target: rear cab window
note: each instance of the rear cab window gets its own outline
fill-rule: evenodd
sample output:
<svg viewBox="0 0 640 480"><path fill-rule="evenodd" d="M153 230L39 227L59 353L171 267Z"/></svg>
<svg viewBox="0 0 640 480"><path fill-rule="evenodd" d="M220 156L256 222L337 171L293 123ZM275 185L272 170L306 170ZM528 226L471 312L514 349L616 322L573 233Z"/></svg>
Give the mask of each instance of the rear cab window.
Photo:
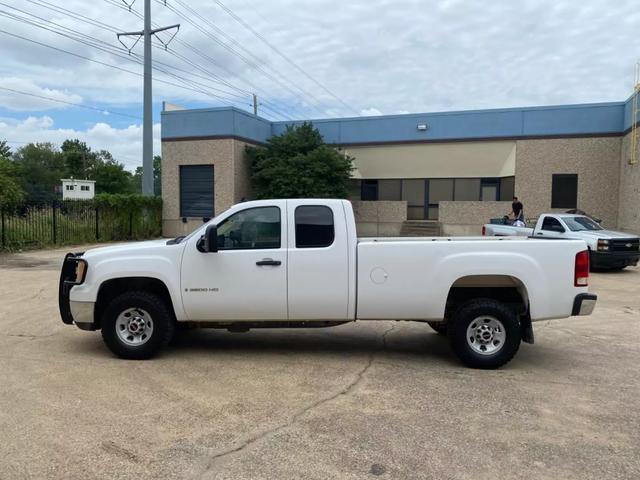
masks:
<svg viewBox="0 0 640 480"><path fill-rule="evenodd" d="M333 244L335 237L334 219L332 209L326 206L317 205L304 205L296 207L295 212L295 242L296 248L326 248Z"/></svg>
<svg viewBox="0 0 640 480"><path fill-rule="evenodd" d="M559 232L564 231L564 228L560 222L560 221L553 217L548 216L544 218L542 225L542 230Z"/></svg>

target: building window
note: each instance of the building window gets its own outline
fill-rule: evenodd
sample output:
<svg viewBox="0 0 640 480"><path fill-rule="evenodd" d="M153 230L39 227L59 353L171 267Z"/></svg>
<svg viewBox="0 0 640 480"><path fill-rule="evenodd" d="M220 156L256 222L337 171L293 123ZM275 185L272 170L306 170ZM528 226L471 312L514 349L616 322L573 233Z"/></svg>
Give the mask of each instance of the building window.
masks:
<svg viewBox="0 0 640 480"><path fill-rule="evenodd" d="M499 199L499 195L500 183L499 179L490 178L486 178L481 180L481 201L496 201Z"/></svg>
<svg viewBox="0 0 640 480"><path fill-rule="evenodd" d="M361 199L364 201L373 201L378 200L378 180L361 180Z"/></svg>
<svg viewBox="0 0 640 480"><path fill-rule="evenodd" d="M257 207L240 211L232 215L217 226L218 250L264 249L276 249L281 247L281 230L280 209L276 207Z"/></svg>
<svg viewBox="0 0 640 480"><path fill-rule="evenodd" d="M421 220L425 218L425 179L407 179L402 181L402 200L407 201L408 208L407 211L407 218L410 220Z"/></svg>
<svg viewBox="0 0 640 480"><path fill-rule="evenodd" d="M90 190L89 186L82 185L81 187L81 191L88 191Z"/></svg>
<svg viewBox="0 0 640 480"><path fill-rule="evenodd" d="M439 215L439 201L452 201L454 197L454 179L430 179L428 182L428 202L427 219L432 220L437 220Z"/></svg>
<svg viewBox="0 0 640 480"><path fill-rule="evenodd" d="M480 198L480 190L481 180L478 178L456 178L454 186L454 201L478 201Z"/></svg>
<svg viewBox="0 0 640 480"><path fill-rule="evenodd" d="M565 208L569 209L577 207L578 175L576 174L552 174L552 191L551 208Z"/></svg>
<svg viewBox="0 0 640 480"><path fill-rule="evenodd" d="M362 191L361 180L357 179L351 179L349 182L349 200L353 201L357 201L361 200L361 193Z"/></svg>
<svg viewBox="0 0 640 480"><path fill-rule="evenodd" d="M515 194L515 176L509 177L504 177L500 179L500 192L499 196L501 201L511 201Z"/></svg>
<svg viewBox="0 0 640 480"><path fill-rule="evenodd" d="M384 180L378 180L378 200L397 201L401 201L401 180L397 179L386 179Z"/></svg>
<svg viewBox="0 0 640 480"><path fill-rule="evenodd" d="M180 168L180 217L201 217L205 218L214 216L214 165L182 165Z"/></svg>
<svg viewBox="0 0 640 480"><path fill-rule="evenodd" d="M332 210L325 206L298 206L295 211L296 244L296 248L321 248L330 246L334 240L334 222Z"/></svg>
<svg viewBox="0 0 640 480"><path fill-rule="evenodd" d="M66 185L66 189L67 191L71 191L74 190L74 186L72 185Z"/></svg>

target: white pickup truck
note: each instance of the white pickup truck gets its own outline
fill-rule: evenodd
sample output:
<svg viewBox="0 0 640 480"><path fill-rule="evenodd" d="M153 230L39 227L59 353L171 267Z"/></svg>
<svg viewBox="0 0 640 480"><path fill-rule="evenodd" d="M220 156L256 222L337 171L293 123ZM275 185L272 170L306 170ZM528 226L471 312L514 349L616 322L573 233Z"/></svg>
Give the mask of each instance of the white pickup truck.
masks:
<svg viewBox="0 0 640 480"><path fill-rule="evenodd" d="M257 200L236 205L185 237L105 247L67 255L62 268L59 290L59 306L63 322L87 330L101 330L105 343L116 355L129 359L150 358L169 342L176 329L187 326L246 331L252 328L328 327L358 320L406 320L430 323L436 331L448 335L455 354L468 366L493 369L506 363L515 355L522 341L533 343L532 321L591 314L596 302L596 295L588 293L589 257L583 240L549 241L519 238L357 238L353 210L348 200Z"/></svg>
<svg viewBox="0 0 640 480"><path fill-rule="evenodd" d="M628 266L636 266L640 258L640 238L636 235L603 229L596 221L585 215L547 213L539 217L534 228L518 227L505 224L485 224L482 229L482 234L489 236L518 236L560 239L577 239L584 240L589 249L591 267L599 269L614 269L621 270Z"/></svg>

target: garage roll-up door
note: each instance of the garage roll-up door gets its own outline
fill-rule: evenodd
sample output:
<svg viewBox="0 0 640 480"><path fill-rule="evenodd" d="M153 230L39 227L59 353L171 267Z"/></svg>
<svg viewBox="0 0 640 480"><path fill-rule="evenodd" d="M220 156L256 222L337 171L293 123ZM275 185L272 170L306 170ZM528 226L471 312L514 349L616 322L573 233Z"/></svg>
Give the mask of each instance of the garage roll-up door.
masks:
<svg viewBox="0 0 640 480"><path fill-rule="evenodd" d="M180 217L214 217L214 165L182 165L180 168Z"/></svg>

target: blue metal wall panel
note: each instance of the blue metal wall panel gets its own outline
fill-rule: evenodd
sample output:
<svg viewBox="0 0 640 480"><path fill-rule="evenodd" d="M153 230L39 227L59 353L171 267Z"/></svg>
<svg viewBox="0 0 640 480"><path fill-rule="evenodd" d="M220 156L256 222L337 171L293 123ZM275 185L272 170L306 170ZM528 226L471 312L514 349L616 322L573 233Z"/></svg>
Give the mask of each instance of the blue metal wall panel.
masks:
<svg viewBox="0 0 640 480"><path fill-rule="evenodd" d="M350 144L384 142L405 142L427 140L431 141L465 139L477 139L622 133L630 124L631 102L622 102L595 104L501 109L349 118L310 120L318 129L328 143L339 144ZM299 125L304 121L286 122L271 122L234 108L209 109L162 112L162 138L182 138L208 136L235 136L263 142L272 135L282 134L288 125ZM429 127L427 131L418 131L417 124L426 123Z"/></svg>
<svg viewBox="0 0 640 480"><path fill-rule="evenodd" d="M590 105L580 106L554 107L525 110L523 128L526 136L559 135L572 135L602 133L618 133L623 131L624 119L624 102L614 104Z"/></svg>
<svg viewBox="0 0 640 480"><path fill-rule="evenodd" d="M161 138L179 138L217 136L237 136L263 142L271 135L271 122L234 108L216 108L206 109L181 110L162 112L161 117Z"/></svg>

